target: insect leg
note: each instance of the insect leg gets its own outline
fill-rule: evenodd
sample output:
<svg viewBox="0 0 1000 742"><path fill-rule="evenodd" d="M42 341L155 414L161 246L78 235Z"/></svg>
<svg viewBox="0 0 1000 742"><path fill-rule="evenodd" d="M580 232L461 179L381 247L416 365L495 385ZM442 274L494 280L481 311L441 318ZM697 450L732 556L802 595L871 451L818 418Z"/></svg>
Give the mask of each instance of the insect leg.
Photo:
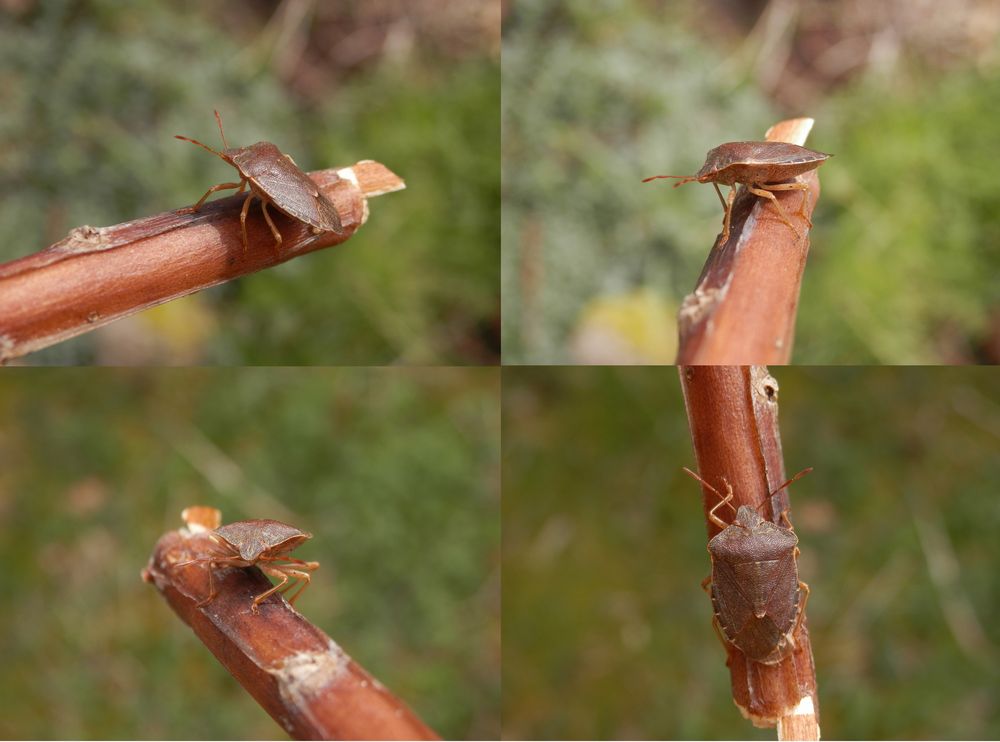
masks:
<svg viewBox="0 0 1000 742"><path fill-rule="evenodd" d="M712 184L717 193L721 204L724 209L728 208L727 207L726 201L722 195L720 190L718 184L713 181Z"/></svg>
<svg viewBox="0 0 1000 742"><path fill-rule="evenodd" d="M316 569L320 566L319 562L311 561L306 561L288 556L284 556L279 558L284 562L291 564L293 564L300 569L310 570L311 571Z"/></svg>
<svg viewBox="0 0 1000 742"><path fill-rule="evenodd" d="M723 235L721 241L724 244L728 239L730 230L731 218L731 213L735 197L738 187L734 184L731 189L726 201L723 205L725 210ZM713 183L715 185L721 200L721 193L718 188L717 184Z"/></svg>
<svg viewBox="0 0 1000 742"><path fill-rule="evenodd" d="M809 194L809 188L808 184L796 181L795 183L771 184L762 185L759 187L772 191L799 190L803 191L803 198L801 203L801 207L797 214L805 219L810 227L814 226L806 213L806 208L808 204Z"/></svg>
<svg viewBox="0 0 1000 742"><path fill-rule="evenodd" d="M810 592L809 586L801 580L798 583L799 590L804 592L801 602L798 607L798 613L794 627L784 638L794 651L797 647L796 637L798 633L805 615L805 608ZM798 551L796 548L796 557Z"/></svg>
<svg viewBox="0 0 1000 742"><path fill-rule="evenodd" d="M788 516L788 509L783 509L778 516L778 520L784 522L784 527L794 531L793 525ZM779 521L778 526L782 524Z"/></svg>
<svg viewBox="0 0 1000 742"><path fill-rule="evenodd" d="M245 179L238 183L224 183L213 186L209 189L194 206L190 207L190 212L196 212L210 195L221 190L238 188L241 193L247 181Z"/></svg>
<svg viewBox="0 0 1000 742"><path fill-rule="evenodd" d="M214 583L214 570L216 559L209 557L203 557L176 563L172 566L175 568L180 568L191 565L198 564L208 564L209 578L209 596L196 604L199 608L212 600L217 594Z"/></svg>
<svg viewBox="0 0 1000 742"><path fill-rule="evenodd" d="M290 579L288 575L280 569L261 564L258 567L267 574L282 580L283 581L263 593L255 597L252 606L252 612L257 612L259 603L275 592L279 591Z"/></svg>
<svg viewBox="0 0 1000 742"><path fill-rule="evenodd" d="M276 591L283 594L297 587L292 597L288 599L293 606L295 601L309 584L312 576L307 572L288 565L281 565L271 566L259 565L262 570L272 576L281 578L283 581L255 599L255 605ZM288 585L290 580L296 581Z"/></svg>
<svg viewBox="0 0 1000 742"><path fill-rule="evenodd" d="M290 604L293 605L295 601L304 590L311 583L311 575L307 572L289 568L288 573L299 580L299 586L292 597L288 599Z"/></svg>
<svg viewBox="0 0 1000 742"><path fill-rule="evenodd" d="M712 624L716 634L723 646L728 652L728 647L730 643L725 637L719 624L717 617L713 615Z"/></svg>
<svg viewBox="0 0 1000 742"><path fill-rule="evenodd" d="M216 597L217 593L214 581L214 564L210 563L209 566L209 596L196 604L197 607L201 607L212 601Z"/></svg>
<svg viewBox="0 0 1000 742"><path fill-rule="evenodd" d="M252 190L251 190L244 202L240 215L241 223L243 245L245 255L248 250L248 242L246 228L245 224L249 205L254 194Z"/></svg>
<svg viewBox="0 0 1000 742"><path fill-rule="evenodd" d="M768 198L773 204L783 222L790 227L797 237L801 238L802 236L798 230L788 218L787 214L781 206L776 197L769 189L772 186L759 186L748 184L747 187L750 192L758 196Z"/></svg>
<svg viewBox="0 0 1000 742"><path fill-rule="evenodd" d="M289 599L289 603L293 604L296 599L304 590L311 580L310 572L318 569L320 563L313 561L306 561L288 556L283 556L274 558L275 563L280 560L281 564L276 564L271 568L282 574L289 575L300 582L298 589L293 596ZM293 585L288 585L280 591L283 592L292 589Z"/></svg>
<svg viewBox="0 0 1000 742"><path fill-rule="evenodd" d="M804 596L799 607L799 614L796 629L796 633L801 622L804 615L805 609L810 593L810 589L808 585L802 581L799 581L799 589L804 591Z"/></svg>
<svg viewBox="0 0 1000 742"><path fill-rule="evenodd" d="M267 210L268 202L263 199L261 201L263 214L268 225L276 241L275 248L275 252L279 249L282 243L282 238L280 233L274 224Z"/></svg>
<svg viewBox="0 0 1000 742"><path fill-rule="evenodd" d="M727 480L723 479L727 489L727 493L724 499L723 499L710 509L709 514L709 519L719 527L725 529L728 525L720 519L715 513L717 509L723 505L728 504L733 498L734 494L732 486Z"/></svg>

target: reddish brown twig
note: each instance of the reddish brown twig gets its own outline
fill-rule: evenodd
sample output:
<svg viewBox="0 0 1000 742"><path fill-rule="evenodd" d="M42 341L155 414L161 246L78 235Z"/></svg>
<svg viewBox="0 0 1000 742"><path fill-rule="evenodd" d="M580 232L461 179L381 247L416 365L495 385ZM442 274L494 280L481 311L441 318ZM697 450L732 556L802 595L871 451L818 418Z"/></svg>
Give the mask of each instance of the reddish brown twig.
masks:
<svg viewBox="0 0 1000 742"><path fill-rule="evenodd" d="M685 297L678 315L679 331L678 364L788 363L794 338L794 326L801 282L809 249L808 223L799 213L803 191L782 191L774 194L801 236L797 236L780 218L773 205L741 188L733 206L730 239L713 247L693 293ZM778 123L767 132L766 139L804 145L813 119L792 119ZM809 185L806 215L810 217L819 195L817 170L799 176L800 180Z"/></svg>
<svg viewBox="0 0 1000 742"><path fill-rule="evenodd" d="M253 697L295 739L439 739L416 715L345 653L332 639L275 595L261 603L256 613L251 608L254 598L272 585L258 568L216 568L215 578L216 596L201 607L197 604L210 595L209 572L205 565L172 566L202 554L207 546L207 531L193 527L167 533L157 542L142 579L154 583L174 610Z"/></svg>
<svg viewBox="0 0 1000 742"><path fill-rule="evenodd" d="M735 508L745 504L756 508L786 480L777 417L778 386L765 367L705 366L701 367L683 366L679 370L699 473L709 483L720 483L724 477L733 487ZM817 685L806 616L795 636L796 650L776 666L747 661L742 652L730 643L726 646L734 701L746 718L759 727L778 727L779 739L819 740ZM774 522L783 510L789 510L788 488L775 495L761 514ZM704 503L709 540L722 530L708 519L708 512L717 500L705 496Z"/></svg>
<svg viewBox="0 0 1000 742"><path fill-rule="evenodd" d="M196 213L166 212L138 220L102 228L85 226L74 229L67 238L41 251L0 266L0 363L97 328L127 315L349 239L368 216L367 198L405 188L404 182L384 166L374 161L362 161L351 167L308 173L338 210L346 234L313 234L308 226L271 208L271 215L284 240L279 250L258 204L249 210L247 221L248 249L244 250L239 215L245 196L232 196L207 203Z"/></svg>

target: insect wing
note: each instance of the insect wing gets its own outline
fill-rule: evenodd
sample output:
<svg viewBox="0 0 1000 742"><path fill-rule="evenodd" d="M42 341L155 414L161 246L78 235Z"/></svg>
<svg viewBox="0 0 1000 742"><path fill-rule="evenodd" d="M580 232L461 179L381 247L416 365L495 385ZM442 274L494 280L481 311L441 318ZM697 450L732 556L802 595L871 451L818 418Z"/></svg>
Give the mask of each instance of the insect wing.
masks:
<svg viewBox="0 0 1000 742"><path fill-rule="evenodd" d="M215 536L222 539L238 553L242 559L252 563L263 554L273 555L287 553L312 536L288 524L268 519L238 521L221 527L213 532Z"/></svg>
<svg viewBox="0 0 1000 742"><path fill-rule="evenodd" d="M751 162L770 164L786 164L791 165L820 162L827 159L828 155L797 145L785 142L748 142L746 161Z"/></svg>
<svg viewBox="0 0 1000 742"><path fill-rule="evenodd" d="M719 169L736 164L768 164L797 165L809 163L818 163L828 159L829 155L797 145L785 142L751 141L725 143L708 152L707 160L712 162Z"/></svg>
<svg viewBox="0 0 1000 742"><path fill-rule="evenodd" d="M724 634L729 640L734 642L746 624L753 616L752 603L743 593L741 584L733 569L732 565L722 562L713 563L711 597L714 609Z"/></svg>
<svg viewBox="0 0 1000 742"><path fill-rule="evenodd" d="M322 230L343 234L344 230L337 211L331 202L319 192L317 184L312 180L275 146L269 143L259 143L244 149L234 157L234 162L243 173L251 179L256 188L268 196L272 205L289 216Z"/></svg>
<svg viewBox="0 0 1000 742"><path fill-rule="evenodd" d="M739 574L740 570L726 564L718 564L713 570L712 601L723 635L752 660L764 663L775 662L787 653L785 637L795 623L791 620L787 627L777 624L772 614L765 610L761 616L755 614L753 598L745 594L743 579ZM770 600L765 604L770 606ZM796 594L796 607L798 598Z"/></svg>

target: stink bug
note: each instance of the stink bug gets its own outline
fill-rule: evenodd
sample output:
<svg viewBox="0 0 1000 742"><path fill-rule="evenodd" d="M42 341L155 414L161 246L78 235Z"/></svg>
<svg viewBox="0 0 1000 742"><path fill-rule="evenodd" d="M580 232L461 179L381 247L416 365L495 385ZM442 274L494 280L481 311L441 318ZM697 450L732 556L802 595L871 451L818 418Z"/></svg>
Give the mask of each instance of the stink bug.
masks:
<svg viewBox="0 0 1000 742"><path fill-rule="evenodd" d="M182 211L195 213L209 196L219 190L236 188L240 194L249 183L250 189L241 211L241 223L244 252L248 249L246 218L251 200L255 195L260 199L263 215L276 241L275 248L281 247L282 239L268 212L268 205L272 205L285 214L311 226L315 233L325 232L344 233L338 212L331 202L319 191L317 186L294 162L291 157L283 153L271 142L259 142L246 147L230 148L225 138L220 115L214 112L225 149L220 152L196 140L179 135L174 137L195 144L209 151L236 168L240 176L239 183L223 183L211 187L194 206Z"/></svg>
<svg viewBox="0 0 1000 742"><path fill-rule="evenodd" d="M715 512L725 504L732 509L733 489L724 478L727 493L725 497L698 475L685 468L687 472L721 499L709 511L709 520L723 530L707 544L712 564L712 573L703 583L703 588L709 590L713 608L713 625L724 644L731 644L743 652L747 659L765 665L777 664L794 650L796 633L801 623L809 591L808 585L798 579L797 567L798 541L785 510L779 516L788 526L784 527L766 520L750 506L740 506L732 523L726 524ZM806 469L776 489L771 497L812 470Z"/></svg>
<svg viewBox="0 0 1000 742"><path fill-rule="evenodd" d="M692 181L713 184L725 211L722 240L724 244L729 237L731 212L738 184L745 184L748 191L758 196L768 198L774 205L780 217L797 236L801 236L778 202L772 191L797 190L803 191L802 205L798 213L812 226L807 214L808 184L800 182L782 182L819 167L830 155L785 142L746 141L725 143L708 151L703 167L692 176L660 175L645 178L643 182L664 178L679 178L674 188ZM719 183L732 186L727 199L723 199Z"/></svg>
<svg viewBox="0 0 1000 742"><path fill-rule="evenodd" d="M216 595L213 571L215 567L244 567L257 566L265 573L283 581L253 599L251 610L257 612L259 604L275 592L286 593L295 583L288 585L291 579L302 581L298 589L288 602L292 604L310 583L310 573L319 567L318 562L306 562L286 555L313 536L292 526L270 519L241 520L207 532L211 545L204 556L175 564L175 568L196 564L207 564L209 568L209 595L197 605L202 606L211 601Z"/></svg>

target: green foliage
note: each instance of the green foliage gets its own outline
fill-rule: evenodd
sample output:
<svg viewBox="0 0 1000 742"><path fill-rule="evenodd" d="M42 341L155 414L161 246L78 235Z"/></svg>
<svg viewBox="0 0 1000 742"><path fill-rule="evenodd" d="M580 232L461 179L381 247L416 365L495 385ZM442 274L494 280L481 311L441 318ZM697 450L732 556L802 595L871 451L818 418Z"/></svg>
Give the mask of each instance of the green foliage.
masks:
<svg viewBox="0 0 1000 742"><path fill-rule="evenodd" d="M641 185L644 175L694 173L707 150L724 141L759 138L782 114L772 110L746 70L745 53L701 40L695 21L673 3L663 8L635 0L562 0L519 8L505 28L503 58L504 213L502 273L504 359L512 363L561 363L573 360L572 337L591 307L641 287L662 297L665 306L676 306L693 287L723 217L712 188L693 183L675 191L664 181ZM1000 182L991 175L991 163L1000 161L1000 141L995 135L1000 95L1000 73L995 67L976 72L958 70L945 75L902 63L895 76L860 80L806 113L817 120L809 145L836 154L821 170L823 194L816 211L811 254L802 291L794 358L797 363L916 363L971 362L984 352L991 314L1000 303L1000 212Z"/></svg>
<svg viewBox="0 0 1000 742"><path fill-rule="evenodd" d="M661 369L505 368L503 391L503 716L505 737L537 739L773 739L773 730L754 730L733 705L724 652L711 627L711 605L698 585L709 570L699 489L679 468L695 468L679 382ZM995 483L1000 479L995 372L981 368L791 368L777 369L786 465L790 473L812 465L815 471L793 487L791 517L800 538L802 578L812 585L808 622L817 667L824 738L996 738L1000 733L995 656L1000 637L992 617L1000 605L995 569L1000 558Z"/></svg>
<svg viewBox="0 0 1000 742"><path fill-rule="evenodd" d="M115 224L195 202L209 185L231 179L232 169L199 148L173 139L174 133L218 143L212 109L221 110L233 145L272 140L307 170L352 164L359 159L379 159L407 181L409 189L372 200L370 222L346 244L166 306L173 320L151 325L144 313L135 319L141 334L170 347L175 337L156 338L194 315L209 314L212 331L194 340L188 354L197 362L233 364L290 364L477 363L492 351L473 347L483 324L491 321L499 306L499 63L486 51L458 62L419 45L397 62L383 60L350 77L315 107L296 99L272 72L272 44L249 22L235 29L200 3L124 3L117 0L39 3L36 11L0 25L0 61L7 76L1 120L0 258L12 260L62 238L73 226ZM118 336L106 329L31 356L32 363L101 362ZM177 353L161 349L151 362L189 362Z"/></svg>
<svg viewBox="0 0 1000 742"><path fill-rule="evenodd" d="M888 98L882 86L865 85L829 102L832 133L823 140L837 155L822 172L824 189L813 240L814 249L804 282L796 357L816 363L911 363L972 362L988 329L990 311L1000 305L1000 211L1000 181L992 175L989 163L1000 161L1000 142L995 133L1000 112L1000 76L962 72L916 89L904 86Z"/></svg>
<svg viewBox="0 0 1000 742"><path fill-rule="evenodd" d="M498 373L495 369L437 370L224 369L145 372L85 370L69 371L11 369L0 392L0 512L3 518L4 609L0 614L0 738L275 738L278 728L139 576L159 535L180 525L179 511L192 503L220 507L226 521L273 516L314 533L299 555L322 563L297 607L446 738L495 738L499 735L498 601Z"/></svg>

